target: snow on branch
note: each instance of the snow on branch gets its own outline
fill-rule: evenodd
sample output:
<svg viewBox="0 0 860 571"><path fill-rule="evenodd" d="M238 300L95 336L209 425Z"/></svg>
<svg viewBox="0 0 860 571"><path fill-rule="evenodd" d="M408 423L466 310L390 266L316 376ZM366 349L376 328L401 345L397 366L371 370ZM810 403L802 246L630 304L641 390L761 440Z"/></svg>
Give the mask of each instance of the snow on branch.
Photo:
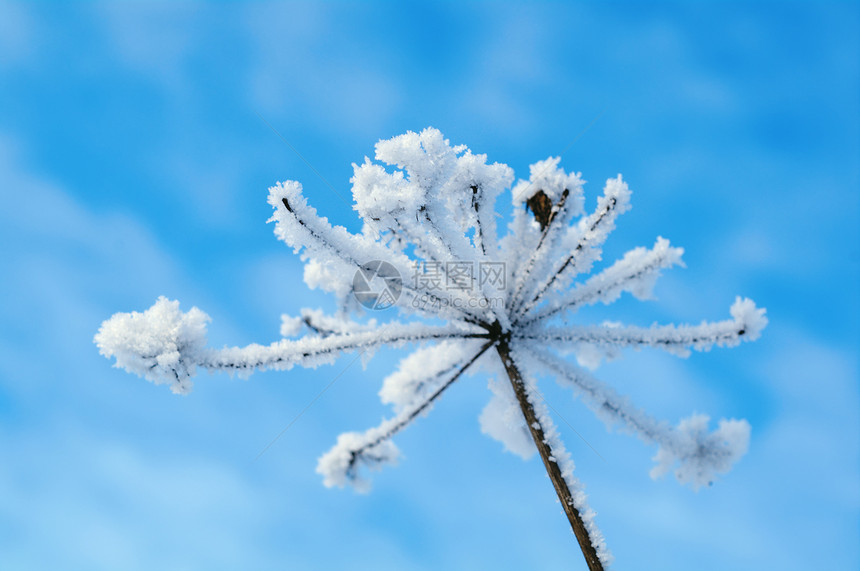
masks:
<svg viewBox="0 0 860 571"><path fill-rule="evenodd" d="M570 237L561 249L564 254L558 262L555 270L550 272L548 277L536 288L536 292L526 304L529 305L540 300L558 281L561 286L578 274L589 271L594 261L600 259L603 244L615 227L615 221L619 215L629 210L631 193L628 186L622 179L621 174L614 179L608 179L604 188L604 194L598 201L596 210L590 215L580 220L578 226L569 233Z"/></svg>
<svg viewBox="0 0 860 571"><path fill-rule="evenodd" d="M628 251L621 260L592 277L582 284L560 294L534 315L523 321L524 326L540 319L544 319L564 310L575 310L581 306L600 302L607 304L614 302L623 292L628 291L638 299L648 299L652 294L653 289L661 270L677 265L683 265L681 258L684 249L671 247L668 240L659 237L652 249L641 247ZM524 314L535 306L534 302L524 308Z"/></svg>
<svg viewBox="0 0 860 571"><path fill-rule="evenodd" d="M302 185L295 181L286 181L269 188L269 203L274 209L274 213L269 222L275 221L275 235L292 247L297 254L304 249L305 255L320 262L341 266L343 279L351 280L353 272L369 259L384 259L404 263L403 257L390 249L363 235L352 235L342 226L332 226L326 218L318 216L316 210L308 204L302 193Z"/></svg>
<svg viewBox="0 0 860 571"><path fill-rule="evenodd" d="M432 340L487 338L487 333L461 325L432 326L421 323L406 324L390 322L376 329L351 331L294 339L284 339L266 346L253 344L243 347L230 347L217 350L206 347L205 324L210 318L196 307L183 314L177 302L162 297L146 312L118 313L103 324L95 339L103 355L117 358L116 365L158 384L169 384L173 392L187 394L191 389L191 377L195 375L197 367L247 374L256 369L287 370L296 365L313 367L334 362L342 353L359 350L364 352L383 345L398 346Z"/></svg>
<svg viewBox="0 0 860 571"><path fill-rule="evenodd" d="M378 326L376 319L371 319L364 323L359 323L343 319L342 317L327 315L320 309L302 308L299 318L286 315L282 315L282 322L281 335L285 337L296 336L303 325L314 333L323 337L335 334L341 335L360 332L367 332L375 330Z"/></svg>
<svg viewBox="0 0 860 571"><path fill-rule="evenodd" d="M354 165L353 190L357 208L369 227L389 231L401 248L410 243L421 258L439 264L446 280L457 281L447 272L447 263L453 260L480 263L497 252L497 241L494 203L497 196L512 181L513 175L508 165L488 164L486 155L476 155L464 147L452 147L437 129L426 129L420 133L410 132L387 141L380 141L376 147L376 159L400 169L392 173L366 159L362 165ZM498 318L491 308L482 312L469 311L468 296L476 297L488 307L486 295L470 281L450 294L459 302L455 305L474 318L491 322Z"/></svg>
<svg viewBox="0 0 860 571"><path fill-rule="evenodd" d="M587 531L587 537L599 560L604 566L608 566L613 558L607 547L606 542L595 521L596 512L589 507L583 485L574 475L575 466L561 439L558 431L541 394L537 389L536 378L526 370L522 371L520 379L511 379L515 392L519 389L523 391L526 399L532 410L534 418L526 418L539 450L544 447L549 456L544 460L555 465L567 488L567 492L561 500L574 507ZM512 363L526 363L530 358L519 345L511 347Z"/></svg>
<svg viewBox="0 0 860 571"><path fill-rule="evenodd" d="M683 357L689 356L690 350L706 351L714 346L729 347L736 346L742 341L752 341L758 338L762 329L767 325L765 310L757 308L751 300L738 298L730 310L733 319L717 322L704 322L698 326L684 325L679 326L673 325L653 326L649 328L608 324L597 326L581 326L571 325L563 328L547 327L532 335L526 334L522 338L546 342L561 347L571 344L586 344L601 347L650 347L659 348Z"/></svg>
<svg viewBox="0 0 860 571"><path fill-rule="evenodd" d="M428 412L435 400L449 387L488 349L492 346L494 342L485 342L466 363L456 367L446 367L444 371L436 370L422 380L423 384L433 384L426 391L414 393L407 406L401 406L397 415L384 421L378 426L363 433L350 432L340 435L336 445L318 460L317 472L323 476L325 485L342 487L347 484L354 486L358 491L368 491L370 484L360 473L361 468L379 469L385 464L394 464L399 456L399 451L390 439L423 413ZM446 379L444 373L452 373ZM413 379L412 384L419 384Z"/></svg>
<svg viewBox="0 0 860 571"><path fill-rule="evenodd" d="M256 369L288 370L294 366L313 367L334 362L342 353L360 350L364 352L384 345L398 347L408 343L417 343L434 340L486 338L486 332L469 331L460 326L432 326L421 323L405 324L390 322L375 330L330 335L323 337L310 336L296 340L284 339L266 346L254 344L243 347L235 347L206 351L197 364L212 371L220 370L248 374Z"/></svg>
<svg viewBox="0 0 860 571"><path fill-rule="evenodd" d="M376 159L399 169L390 173L366 159L363 165L354 165L353 190L357 209L363 218L381 222L382 227L395 232L406 231L414 244L436 259L445 259L453 256L460 260L475 259L488 251L496 251L494 200L511 182L513 174L509 166L497 163L488 164L486 155L475 155L464 146L452 147L439 131L431 128L417 133L410 132L376 144ZM470 240L469 230L475 230Z"/></svg>
<svg viewBox="0 0 860 571"><path fill-rule="evenodd" d="M185 314L180 311L178 301L171 301L161 296L151 308L143 312L117 313L103 323L94 339L102 355L116 358L115 365L157 384L168 384L172 392L186 395L192 388L191 377L195 375L196 366L205 353L206 337L206 323L210 320L209 316L195 307Z"/></svg>
<svg viewBox="0 0 860 571"><path fill-rule="evenodd" d="M468 341L453 341L447 340L434 345L417 349L399 363L397 370L385 378L379 393L381 402L392 405L397 413L414 405L416 401L421 402L436 390L438 383L470 359L483 344L482 340Z"/></svg>
<svg viewBox="0 0 860 571"><path fill-rule="evenodd" d="M561 385L570 387L592 410L610 426L619 425L625 430L634 433L647 443L658 445L658 451L654 458L657 464L650 472L653 479L663 475L677 465L675 475L679 482L690 485L695 489L712 483L717 475L727 472L747 451L750 428L745 420L726 419L720 420L718 430L709 433L707 429L709 417L702 415L695 415L681 421L677 427L670 426L667 422L656 420L605 384L581 368L551 354L536 344L528 344L529 356L528 364L535 370L551 373Z"/></svg>
<svg viewBox="0 0 860 571"><path fill-rule="evenodd" d="M567 230L573 217L582 213L583 202L582 179L579 173L567 174L561 169L557 168L560 158L556 157L531 165L531 176L529 182L522 181L512 190L516 202L519 196L532 195L525 202L533 212L541 228L540 236L536 244L529 254L524 265L515 272L516 286L513 297L520 302L511 310L518 312L523 300L522 291L533 281L532 276L546 270L546 266L557 244Z"/></svg>
<svg viewBox="0 0 860 571"><path fill-rule="evenodd" d="M305 257L312 262L314 282L324 283L327 291L352 291L353 274L366 263L373 260L383 260L395 267L402 276L410 275L412 264L408 257L367 234L353 235L341 226L332 226L325 217L320 217L314 208L308 205L299 182L287 181L269 188L269 203L275 211L270 221L276 222L275 234L297 252L303 251ZM446 306L447 312L478 319L480 315L470 310L465 303L458 306ZM405 297L412 299L431 293L424 290L412 288L408 282L403 282ZM322 274L319 280L315 274Z"/></svg>

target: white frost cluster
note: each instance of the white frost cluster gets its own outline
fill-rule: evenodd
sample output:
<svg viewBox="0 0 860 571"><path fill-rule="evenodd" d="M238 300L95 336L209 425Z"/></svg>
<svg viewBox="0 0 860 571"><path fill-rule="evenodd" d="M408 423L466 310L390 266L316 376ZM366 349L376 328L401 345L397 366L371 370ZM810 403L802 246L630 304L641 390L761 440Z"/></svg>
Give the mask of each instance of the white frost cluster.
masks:
<svg viewBox="0 0 860 571"><path fill-rule="evenodd" d="M157 383L168 383L175 392L188 392L196 367L247 374L257 369L281 369L330 363L348 351L367 357L379 346L418 345L381 384L380 399L392 407L392 416L367 432L342 434L332 450L321 457L317 468L327 486L351 485L368 489L362 471L397 461L398 452L391 438L430 410L437 399L465 373L480 369L492 371L491 400L480 416L481 430L525 458L538 442L546 442L571 493L564 501L578 510L602 562L610 559L580 484L535 384L543 374L570 388L604 421L632 432L657 449L655 476L673 470L679 481L698 488L729 469L746 451L750 427L743 420L722 420L715 431L707 432L707 416L693 416L677 426L652 418L582 367L593 369L604 359L619 356L625 348L654 348L682 356L757 339L767 323L764 310L739 297L731 307L729 319L692 325L587 324L573 318L582 306L611 303L626 294L649 300L660 273L682 263L682 251L660 236L651 248L637 248L593 273L619 217L630 208L631 190L620 175L607 180L592 209L586 209L581 174L562 171L558 156L532 164L528 180L515 181L512 170L462 146L452 146L439 131L431 128L377 142L374 157L353 166L352 191L363 230L355 234L332 224L309 204L298 181L284 181L268 189L276 235L305 259L305 282L337 295L340 310L333 316L312 309L282 320L281 339L268 345L205 349L205 314L196 309L182 314L177 303L161 298L145 313L117 314L103 324L95 340L105 357L115 357L117 365ZM371 262L383 261L402 276L395 314L417 318L406 322L352 318L363 313L353 276ZM514 210L505 232L497 228L496 199L510 190ZM486 265L503 265L503 287L485 282L477 272ZM436 267L442 290L412 276L420 265ZM513 371L520 371L527 386L518 385ZM526 424L524 415L534 413L536 420ZM471 277L455 269L472 267ZM565 358L572 353L579 364Z"/></svg>
<svg viewBox="0 0 860 571"><path fill-rule="evenodd" d="M192 383L190 379L195 373L197 363L205 352L206 340L206 323L210 320L209 316L194 306L187 314L180 311L178 301L171 301L161 296L151 308L143 312L118 313L103 323L94 339L103 356L116 358L116 366L143 377L157 384L168 384L174 393L187 394L191 389Z"/></svg>
<svg viewBox="0 0 860 571"><path fill-rule="evenodd" d="M708 433L708 425L710 418L706 415L693 415L679 424L671 441L660 447L654 459L657 464L650 473L653 478L663 476L678 464L674 474L681 483L692 485L693 489L712 484L716 475L729 471L734 463L746 453L749 444L750 426L746 420L722 419L716 431Z"/></svg>
<svg viewBox="0 0 860 571"><path fill-rule="evenodd" d="M553 202L558 202L565 191L569 192L572 196L571 208L573 215L581 215L584 202L582 188L584 183L580 173L567 173L559 167L561 157L551 157L545 160L530 165L530 177L528 181L522 180L517 183L512 190L513 199L515 203L523 203L538 191L542 191Z"/></svg>
<svg viewBox="0 0 860 571"><path fill-rule="evenodd" d="M496 378L491 378L488 385L493 395L479 417L479 421L482 432L500 442L506 450L521 457L525 460L533 456L536 450L528 429L525 424L519 405L509 384Z"/></svg>
<svg viewBox="0 0 860 571"><path fill-rule="evenodd" d="M376 431L379 437L384 436L384 426L382 430L377 430L371 435L350 432L341 434L338 438L336 445L319 459L316 472L323 476L323 482L326 487L342 487L348 484L352 485L356 491L367 493L370 489L370 481L363 477L360 468L367 468L377 470L386 464L395 464L400 454L398 449L391 440L380 440L376 445L368 445L377 439ZM360 454L355 450L363 450Z"/></svg>
<svg viewBox="0 0 860 571"><path fill-rule="evenodd" d="M400 412L416 402L423 402L437 389L440 380L444 381L469 355L470 350L474 352L475 347L450 341L443 341L435 345L419 348L401 361L396 371L384 379L378 395L383 403L392 405L396 412Z"/></svg>

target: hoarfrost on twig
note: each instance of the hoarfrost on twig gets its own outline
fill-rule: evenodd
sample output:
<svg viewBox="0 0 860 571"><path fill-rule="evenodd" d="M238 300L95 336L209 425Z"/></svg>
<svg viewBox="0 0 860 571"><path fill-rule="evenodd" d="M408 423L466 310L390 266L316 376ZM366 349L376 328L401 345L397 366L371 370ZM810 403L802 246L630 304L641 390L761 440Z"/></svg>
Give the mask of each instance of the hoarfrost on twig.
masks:
<svg viewBox="0 0 860 571"><path fill-rule="evenodd" d="M585 280L601 257L603 246L621 214L630 208L631 191L621 176L608 179L594 209L586 212L582 175L561 170L557 156L532 164L529 179L515 182L512 170L462 146L453 146L433 128L411 132L377 143L374 158L352 165L355 209L365 225L359 234L331 224L308 204L298 181L279 182L268 191L276 235L306 260L305 283L336 294L341 311L332 316L310 308L282 319L281 339L266 345L214 349L206 347L206 314L196 308L181 313L178 302L160 298L144 313L119 313L104 322L94 339L103 355L116 359L116 365L181 394L190 391L197 368L248 374L257 369L286 369L330 363L345 352L369 353L380 346L419 345L382 384L379 397L393 408L393 415L365 433L342 433L334 447L320 458L317 469L327 485L370 489L364 471L398 461L399 453L391 438L431 409L436 400L465 374L480 368L495 372L491 402L480 415L481 430L504 443L505 448L526 458L537 447L591 569L601 569L611 560L573 466L535 384L543 373L572 389L601 419L630 431L657 448L652 477L673 471L679 481L698 489L729 469L747 450L750 428L746 420L724 419L709 433L707 415L694 415L674 425L654 419L584 369L561 356L572 353L589 368L625 348L658 348L680 356L757 339L767 322L764 310L740 296L730 308L730 319L693 325L570 324L570 318L582 306L611 303L626 293L649 300L659 273L681 263L682 250L659 237L651 248L638 247ZM414 322L381 321L363 316L370 287L357 278L379 278L386 284L384 306L395 306L401 317L414 316ZM510 188L515 209L506 233L497 229L495 200Z"/></svg>

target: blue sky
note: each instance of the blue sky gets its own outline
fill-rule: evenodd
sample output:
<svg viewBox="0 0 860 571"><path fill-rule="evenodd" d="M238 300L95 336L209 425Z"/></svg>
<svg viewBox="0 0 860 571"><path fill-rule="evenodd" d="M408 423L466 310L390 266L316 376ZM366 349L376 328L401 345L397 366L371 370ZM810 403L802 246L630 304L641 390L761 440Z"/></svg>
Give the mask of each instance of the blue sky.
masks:
<svg viewBox="0 0 860 571"><path fill-rule="evenodd" d="M431 126L525 176L529 163L563 152L562 167L584 173L588 205L607 178L622 172L634 191L633 205L606 246L607 261L660 235L685 248L686 268L669 271L658 284L655 302L624 301L586 316L638 323L724 319L735 295L749 296L768 309L770 324L758 342L681 359L641 351L602 367L597 373L652 413L674 422L694 411L751 421L751 450L727 477L699 493L647 476L654 450L624 434L609 433L583 405L545 381L548 398L600 456L565 426L563 433L619 569L854 569L860 561L860 397L858 391L860 212L860 9L856 3L434 3L423 6L389 3L37 3L0 5L0 452L0 569L276 569L585 568L538 460L523 462L480 433L477 417L490 395L484 376L469 377L397 441L405 457L398 467L376 474L370 495L324 488L313 467L342 431L373 427L386 412L375 392L402 352L382 351L364 369L356 363L259 459L253 460L351 360L315 370L256 374L248 381L202 373L191 396L182 398L111 367L91 342L100 322L115 312L147 309L160 294L211 314L210 342L217 346L276 340L280 315L308 307L332 308L332 300L302 284L300 260L273 237L265 193L276 180L300 179L312 203L335 222L358 229L348 198L351 163L371 154L376 140ZM289 148L292 144L339 193L335 193Z"/></svg>

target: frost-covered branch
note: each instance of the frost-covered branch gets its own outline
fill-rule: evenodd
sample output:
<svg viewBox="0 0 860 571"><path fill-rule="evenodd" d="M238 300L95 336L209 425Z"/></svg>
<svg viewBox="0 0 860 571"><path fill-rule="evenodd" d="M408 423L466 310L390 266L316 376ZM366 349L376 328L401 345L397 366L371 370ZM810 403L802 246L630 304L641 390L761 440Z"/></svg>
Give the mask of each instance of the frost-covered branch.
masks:
<svg viewBox="0 0 860 571"><path fill-rule="evenodd" d="M517 307L521 304L523 290L534 277L536 271L550 256L559 239L568 229L568 225L573 217L581 214L583 205L582 179L579 173L566 173L558 167L561 157L551 157L530 166L529 181L521 180L512 190L514 205L522 207L517 210L512 234L517 234L519 244L511 244L517 251L517 255L512 257L512 272L515 283L510 299L515 301ZM529 209L534 215L534 220L529 220L524 211Z"/></svg>
<svg viewBox="0 0 860 571"><path fill-rule="evenodd" d="M622 396L581 368L551 354L537 345L529 344L529 359L523 359L531 371L543 370L553 375L560 384L570 387L595 413L610 425L619 425L624 429L635 434L647 443L658 445L658 451L654 458L657 464L651 471L651 476L655 478L663 475L677 465L675 475L679 482L690 485L695 489L712 483L717 474L725 473L745 454L748 446L750 427L746 420L720 419L717 431L708 432L709 417L705 415L694 415L683 420L675 427L654 418L632 404L627 397Z"/></svg>
<svg viewBox="0 0 860 571"><path fill-rule="evenodd" d="M607 179L603 196L599 199L595 212L581 220L576 231L572 233L572 248L562 248L570 253L564 256L557 267L539 287L529 301L528 305L539 301L561 278L571 278L577 274L589 271L593 262L600 257L602 245L615 227L615 219L630 208L630 190L620 175L615 179Z"/></svg>
<svg viewBox="0 0 860 571"><path fill-rule="evenodd" d="M316 309L302 308L299 318L286 315L282 315L281 336L290 337L297 335L303 325L319 336L324 337L336 334L344 335L353 333L374 331L378 327L376 319L371 319L364 323L359 323L349 320L344 320L342 316L332 315L326 315L322 310Z"/></svg>
<svg viewBox="0 0 860 571"><path fill-rule="evenodd" d="M319 216L314 208L308 205L299 182L287 181L270 188L269 202L276 211L270 220L276 223L275 234L298 252L304 249L304 255L327 268L326 274L328 278L344 280L347 289L351 291L351 283L354 273L366 263L375 260L382 260L393 265L402 276L409 275L412 265L408 257L384 245L369 235L352 235L342 226L331 226L326 218ZM480 321L480 314L469 310L468 305L451 305L444 309L454 317L458 315ZM419 299L423 296L432 295L430 291L413 288L407 280L402 285L404 294L411 299Z"/></svg>
<svg viewBox="0 0 860 571"><path fill-rule="evenodd" d="M542 230L536 246L531 252L525 264L519 268L515 275L516 287L512 299L518 300L518 305L512 308L513 313L519 312L522 304L522 293L529 283L536 269L542 267L552 251L558 240L567 229L567 225L572 217L578 213L576 209L578 205L577 196L581 196L581 181L574 175L573 180L566 181L557 203L541 206L545 213L541 222ZM551 199L543 190L539 190L532 198L540 197L538 204L551 203ZM567 186L573 187L576 194L568 201L571 191Z"/></svg>
<svg viewBox="0 0 860 571"><path fill-rule="evenodd" d="M646 299L650 297L655 283L662 270L682 263L681 258L684 249L670 247L668 239L658 238L652 250L640 247L627 252L622 259L580 285L548 302L546 306L532 316L522 321L524 328L534 322L554 315L561 311L572 311L582 306L601 302L608 304L614 302L624 291L629 291L638 299ZM527 314L538 302L534 301L525 307L522 313Z"/></svg>
<svg viewBox="0 0 860 571"><path fill-rule="evenodd" d="M590 570L603 570L611 561L612 557L606 547L605 541L594 521L595 513L588 507L583 487L574 474L574 465L561 440L557 430L542 400L536 393L534 379L526 379L518 366L520 359L520 352L503 339L497 346L498 353L506 370L527 426L579 544Z"/></svg>
<svg viewBox="0 0 860 571"><path fill-rule="evenodd" d="M489 209L484 194L482 185L472 184L470 187L472 194L471 207L474 214L475 222L475 232L473 240L474 244L480 251L482 255L486 256L487 252L487 241L491 242L491 247L495 246L495 236L493 235L491 240L486 239L484 227L490 220L495 221L494 212L490 212L489 220L485 214Z"/></svg>
<svg viewBox="0 0 860 571"><path fill-rule="evenodd" d="M390 439L431 407L435 400L449 387L482 355L494 344L490 341L483 344L475 354L464 364L455 368L445 366L444 372L456 371L446 379L442 371L434 371L422 380L424 385L429 385L427 393L420 398L417 393L408 405L403 407L397 415L384 421L378 426L363 433L350 432L340 435L336 445L318 460L317 472L323 476L325 485L342 487L349 483L361 491L369 490L369 482L358 473L361 467L376 469L387 463L395 463L400 453Z"/></svg>
<svg viewBox="0 0 860 571"><path fill-rule="evenodd" d="M295 181L285 181L270 188L269 203L274 209L274 213L270 221L276 222L275 235L295 249L297 253L304 250L306 256L319 261L324 260L328 263L341 263L347 267L342 279L351 279L354 271L368 261L375 259L385 260L404 269L408 268L408 260L402 255L384 246L364 235L352 235L342 226L332 226L326 218L319 216L314 208L308 205L302 193L302 185Z"/></svg>
<svg viewBox="0 0 860 571"><path fill-rule="evenodd" d="M342 353L360 350L370 350L384 345L397 347L407 343L413 343L433 340L482 338L486 337L486 333L464 331L461 327L443 326L430 326L420 323L410 324L388 323L377 331L370 331L342 334L335 334L324 337L307 337L297 340L281 340L266 346L253 344L245 347L235 347L208 351L198 364L212 371L219 370L240 372L245 371L250 372L255 369L268 369L285 370L297 365L313 367L334 362Z"/></svg>
<svg viewBox="0 0 860 571"><path fill-rule="evenodd" d="M564 328L546 327L534 334L524 334L521 338L548 343L561 348L572 344L586 344L601 347L651 347L663 349L679 356L688 356L691 349L704 352L715 346L735 347L742 341L752 341L758 338L762 329L767 325L765 310L757 308L751 300L738 298L730 310L733 319L717 322L704 322L699 325L673 325L653 326L649 328L608 324L600 326L569 326Z"/></svg>
<svg viewBox="0 0 860 571"><path fill-rule="evenodd" d="M452 147L437 130L430 129L417 133L408 133L376 144L376 159L401 169L391 173L366 159L363 165L354 165L355 174L353 178L356 207L362 217L390 230L403 243L413 244L416 253L433 262L456 261L475 263L485 261L488 250L494 254L497 250L496 225L493 205L497 195L512 181L513 175L508 165L488 164L486 155L476 155L464 147ZM484 311L469 311L469 303L454 304L463 311L490 323L503 316L496 315L486 302L486 294L467 282L465 289L472 295L482 298ZM464 293L454 292L453 296L462 302L467 300ZM447 272L446 266L441 264L442 271ZM472 208L462 208L467 203Z"/></svg>
<svg viewBox="0 0 860 571"><path fill-rule="evenodd" d="M146 312L118 313L104 323L95 339L103 355L116 357L116 365L158 384L169 384L173 392L188 393L192 384L190 378L195 375L197 367L246 374L256 369L287 370L297 365L312 367L333 362L343 353L358 350L366 351L383 345L400 346L404 344L434 340L487 338L486 332L460 325L433 326L420 323L403 324L391 321L378 329L281 340L266 346L256 344L219 349L206 348L206 323L210 318L196 307L187 313L180 312L178 303L162 297Z"/></svg>
<svg viewBox="0 0 860 571"><path fill-rule="evenodd" d="M414 243L420 244L424 243L437 244L437 248L426 250L417 250L416 254L425 256L426 260L433 263L440 269L446 284L452 283L456 286L447 292L456 306L460 307L463 312L468 314L476 320L486 322L491 322L498 318L491 310L485 311L468 311L470 299L477 298L479 307L490 307L483 292L479 290L468 276L458 276L449 274L447 261L456 259L450 252L450 245L439 242L435 227L429 219L426 210L419 211L418 216L423 216L426 221L421 223L406 220L394 219L396 225L401 235L406 237ZM421 239L426 236L426 240Z"/></svg>
<svg viewBox="0 0 860 571"><path fill-rule="evenodd" d="M416 402L424 401L445 378L479 352L485 341L480 339L474 340L446 340L436 344L418 348L399 363L396 371L386 377L379 392L380 399L383 403L392 405L394 409L398 413L407 408L415 406Z"/></svg>

